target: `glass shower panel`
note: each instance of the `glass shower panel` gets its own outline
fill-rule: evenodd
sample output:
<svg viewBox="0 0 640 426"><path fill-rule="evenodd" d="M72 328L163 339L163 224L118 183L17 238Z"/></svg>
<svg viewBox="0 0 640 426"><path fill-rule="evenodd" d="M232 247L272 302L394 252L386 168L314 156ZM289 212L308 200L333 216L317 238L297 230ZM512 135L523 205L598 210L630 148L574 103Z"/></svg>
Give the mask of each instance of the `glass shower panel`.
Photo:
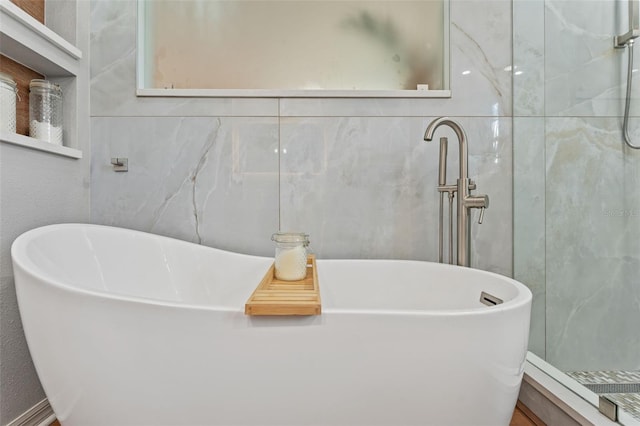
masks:
<svg viewBox="0 0 640 426"><path fill-rule="evenodd" d="M529 350L540 357L545 358L546 301L545 234L545 132L544 105L544 2L540 0L513 1L513 62L512 67L514 104L513 132L514 198L514 277L529 286L533 294Z"/></svg>
<svg viewBox="0 0 640 426"><path fill-rule="evenodd" d="M145 88L252 89L416 90L418 85L428 85L429 89L444 89L444 0L342 1L303 0L297 1L255 0L154 0L144 2L145 28Z"/></svg>
<svg viewBox="0 0 640 426"><path fill-rule="evenodd" d="M513 38L514 42L514 233L514 276L529 285L535 294L530 349L550 363L590 389L613 400L624 410L640 419L640 222L640 152L626 147L623 142L622 129L627 52L613 48L613 36L626 32L627 1L525 0L514 2ZM640 143L640 84L636 84L632 97L630 129L633 139ZM536 231L541 238L531 238Z"/></svg>
<svg viewBox="0 0 640 426"><path fill-rule="evenodd" d="M637 212L639 198L637 172L640 168L640 152L629 150L624 145L621 131L623 67L626 57L624 51L613 49L613 35L620 32L617 17L624 9L626 2L599 1L595 2L547 0L545 15L545 64L546 114L545 136L546 140L546 186L547 360L564 371L640 369L640 334L636 331L640 320L640 217Z"/></svg>

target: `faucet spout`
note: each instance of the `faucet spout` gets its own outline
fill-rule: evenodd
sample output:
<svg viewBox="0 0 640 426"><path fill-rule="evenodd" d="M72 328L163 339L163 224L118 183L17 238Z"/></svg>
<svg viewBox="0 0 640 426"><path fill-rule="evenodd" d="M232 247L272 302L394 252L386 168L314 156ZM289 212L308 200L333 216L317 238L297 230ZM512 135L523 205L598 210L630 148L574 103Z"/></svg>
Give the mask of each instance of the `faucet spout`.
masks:
<svg viewBox="0 0 640 426"><path fill-rule="evenodd" d="M439 117L431 122L428 126L425 132L424 139L426 141L431 141L437 128L443 125L451 128L456 134L459 144L459 178L462 180L468 178L468 158L467 137L463 128L456 122L447 117Z"/></svg>

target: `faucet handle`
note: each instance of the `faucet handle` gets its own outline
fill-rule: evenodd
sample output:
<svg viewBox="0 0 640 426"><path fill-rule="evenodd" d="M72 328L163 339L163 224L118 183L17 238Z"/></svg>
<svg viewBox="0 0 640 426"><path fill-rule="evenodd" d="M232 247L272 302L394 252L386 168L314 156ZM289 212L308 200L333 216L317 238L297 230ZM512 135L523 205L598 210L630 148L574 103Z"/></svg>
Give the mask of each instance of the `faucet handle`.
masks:
<svg viewBox="0 0 640 426"><path fill-rule="evenodd" d="M465 198L463 203L466 208L477 208L481 209L478 224L482 224L484 216L485 209L489 207L489 199L488 195L479 195L475 196L469 196Z"/></svg>

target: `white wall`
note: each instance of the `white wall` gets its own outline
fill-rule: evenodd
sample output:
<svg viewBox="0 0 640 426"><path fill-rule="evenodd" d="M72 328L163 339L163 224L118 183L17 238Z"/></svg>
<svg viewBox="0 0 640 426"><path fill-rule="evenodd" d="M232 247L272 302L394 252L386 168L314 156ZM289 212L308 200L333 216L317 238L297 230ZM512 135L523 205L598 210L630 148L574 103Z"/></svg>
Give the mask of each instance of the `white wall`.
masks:
<svg viewBox="0 0 640 426"><path fill-rule="evenodd" d="M67 13L58 15L47 13L47 24L55 30L59 28L66 29L58 32L69 39L76 37L77 45L84 53L82 70L78 78L78 109L87 112L84 120L80 114L78 133L79 147L83 153L83 159L77 160L7 144L0 142L0 424L5 425L43 399L44 395L32 363L24 337L17 304L10 255L10 246L16 237L27 230L47 224L66 222L88 222L90 218L90 176L91 146L89 142L90 133L88 117L89 102L88 79L89 47L88 30L89 3L80 1L77 5L78 27L76 35L66 27L76 21ZM73 2L61 2L56 4L68 11Z"/></svg>

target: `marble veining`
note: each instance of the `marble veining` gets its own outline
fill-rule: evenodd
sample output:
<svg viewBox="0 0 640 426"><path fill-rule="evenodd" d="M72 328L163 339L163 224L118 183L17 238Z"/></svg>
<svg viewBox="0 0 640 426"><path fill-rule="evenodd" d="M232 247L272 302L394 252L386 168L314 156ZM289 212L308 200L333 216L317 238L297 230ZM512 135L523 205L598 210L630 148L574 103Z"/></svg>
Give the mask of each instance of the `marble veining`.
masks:
<svg viewBox="0 0 640 426"><path fill-rule="evenodd" d="M277 120L260 118L97 118L93 119L94 152L92 197L93 221L100 223L129 227L176 237L195 242L252 253L271 254L270 234L278 229L302 230L311 234L312 248L320 257L362 257L437 260L437 170L438 144L423 142L424 129L431 118L293 118ZM482 225L475 225L472 237L472 266L511 275L511 181L503 178L511 169L510 119L460 118L470 135L470 173L481 192L490 194L491 203ZM113 156L129 156L130 172L114 173L105 160ZM452 142L449 170L451 182L457 174L455 135L444 128L440 136L448 136ZM496 234L502 236L502 244L494 244Z"/></svg>
<svg viewBox="0 0 640 426"><path fill-rule="evenodd" d="M278 100L266 98L259 99L245 98L148 98L136 96L136 64L137 50L136 44L137 12L137 0L91 0L91 116L244 116L273 116L278 114Z"/></svg>
<svg viewBox="0 0 640 426"><path fill-rule="evenodd" d="M312 249L322 257L362 257L437 260L438 193L436 189L439 144L423 142L424 129L432 118L390 118L291 118L282 120L281 129L281 228L292 230L304 230L312 235ZM492 201L482 225L473 224L471 266L511 275L511 180L503 178L511 168L510 121L481 118L460 118L469 136L469 172L480 188L476 193L488 193ZM457 175L456 136L448 128L438 129L438 137L447 136L450 142L449 182L454 182ZM316 139L299 138L313 128ZM504 245L493 244L496 234L504 237ZM308 165L306 171L301 171L300 164Z"/></svg>
<svg viewBox="0 0 640 426"><path fill-rule="evenodd" d="M511 73L504 70L511 62L510 33L511 5L509 0L473 1L450 2L451 36L450 84L453 94L450 99L315 99L293 98L274 99L264 98L152 98L136 97L136 0L109 1L93 0L92 5L91 49L92 55L91 80L91 107L93 116L294 116L430 116L440 115L463 116L508 116L511 112Z"/></svg>
<svg viewBox="0 0 640 426"><path fill-rule="evenodd" d="M271 255L270 234L279 228L300 228L311 233L312 247L325 257L385 257L435 260L437 239L437 145L423 142L425 126L434 117L447 114L462 123L470 137L470 172L481 190L492 198L484 223L473 230L472 265L510 275L512 271L511 258L511 118L510 33L511 1L505 0L451 2L451 99L331 99L147 98L135 96L136 44L136 1L92 1L92 63L91 72L93 141L92 208L94 222L136 228L238 251ZM111 156L129 156L130 173L114 174L107 161ZM452 180L456 169L455 135L442 131L452 140L450 174ZM491 244L499 234L501 244Z"/></svg>
<svg viewBox="0 0 640 426"><path fill-rule="evenodd" d="M503 109L508 105L508 99L504 95L508 93L505 87L501 87L501 83L506 82L504 78L502 80L500 74L504 75L505 69L500 70L501 73L493 67L487 55L483 50L482 46L468 33L454 22L450 26L464 38L466 42L456 46L460 51L465 59L470 60L477 64L478 72L483 75L491 86L496 98Z"/></svg>
<svg viewBox="0 0 640 426"><path fill-rule="evenodd" d="M513 77L513 116L544 116L545 93L544 86L545 50L544 1L515 1L513 5L513 24L514 28L513 39L513 63L512 67Z"/></svg>
<svg viewBox="0 0 640 426"><path fill-rule="evenodd" d="M619 25L616 18L619 13L614 2L589 2L588 7L584 7L584 2L548 0L545 4L545 30L546 34L545 59L545 88L547 96L546 111L549 116L609 116L622 114L623 109L626 83L626 67L627 55L625 50L613 48L613 36L628 30ZM637 100L640 93L638 87L634 87L632 99Z"/></svg>
<svg viewBox="0 0 640 426"><path fill-rule="evenodd" d="M514 272L517 279L527 282L534 294L530 348L561 370L637 369L640 340L632 325L638 322L640 251L637 220L640 212L640 196L636 190L639 182L639 153L623 146L621 131L626 73L626 51L612 48L612 36L626 31L626 4L622 2L593 2L556 0L514 1L514 64L522 74L514 76L514 159ZM635 84L632 93L630 131L632 139L640 140L636 105L639 87Z"/></svg>
<svg viewBox="0 0 640 426"><path fill-rule="evenodd" d="M514 146L513 150L514 174L514 278L524 283L531 289L533 294L532 315L530 331L529 350L544 358L545 354L546 293L545 240L545 122L543 117L514 117Z"/></svg>
<svg viewBox="0 0 640 426"><path fill-rule="evenodd" d="M198 175L207 162L209 154L217 138L217 133L220 127L220 119L218 119L212 135L207 136L209 140L205 146L203 155L200 158L190 178L192 185L192 196L193 212L195 223L195 233L197 237L197 242L202 245L202 237L200 233L199 211L197 203Z"/></svg>
<svg viewBox="0 0 640 426"><path fill-rule="evenodd" d="M547 119L546 188L547 221L546 226L547 252L547 355L550 362L562 369L585 370L620 369L636 369L640 366L636 355L640 350L640 338L630 328L640 320L637 307L640 297L636 289L640 283L637 272L640 267L640 245L637 241L637 218L640 214L640 196L627 188L637 187L640 156L623 150L619 120L606 118Z"/></svg>
<svg viewBox="0 0 640 426"><path fill-rule="evenodd" d="M255 254L272 254L270 234L278 228L278 174L277 156L272 149L277 143L277 120L260 118L139 118L92 118L92 129L94 144L92 191L92 220L97 223L122 226L162 234L208 245ZM129 157L129 173L116 173L112 171L108 159L115 156ZM234 137L239 131L256 143L252 153L238 147ZM244 171L257 169L264 170L259 177Z"/></svg>

